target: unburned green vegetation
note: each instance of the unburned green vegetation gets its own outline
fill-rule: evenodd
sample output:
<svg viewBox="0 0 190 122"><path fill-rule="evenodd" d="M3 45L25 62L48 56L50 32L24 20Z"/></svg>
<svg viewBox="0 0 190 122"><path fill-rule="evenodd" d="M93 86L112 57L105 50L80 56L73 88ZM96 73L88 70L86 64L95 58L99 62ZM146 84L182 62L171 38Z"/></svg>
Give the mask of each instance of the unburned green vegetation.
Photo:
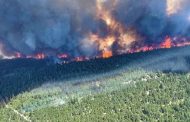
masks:
<svg viewBox="0 0 190 122"><path fill-rule="evenodd" d="M69 90L63 90L67 87L61 87L67 84L62 84L51 86L47 85L43 87L37 89L30 92L24 93L12 99L7 105L12 107L33 121L66 121L70 122L77 121L82 121L86 122L93 121L172 121L190 121L190 74L170 74L147 72L141 70L137 71L132 71L119 74L112 77L103 78L99 79L101 81L91 81L85 83L79 84L74 83L68 84ZM23 118L16 114L11 110L6 108L1 108L1 116L4 120L8 120L11 116L18 121ZM140 77L133 77L138 75Z"/></svg>

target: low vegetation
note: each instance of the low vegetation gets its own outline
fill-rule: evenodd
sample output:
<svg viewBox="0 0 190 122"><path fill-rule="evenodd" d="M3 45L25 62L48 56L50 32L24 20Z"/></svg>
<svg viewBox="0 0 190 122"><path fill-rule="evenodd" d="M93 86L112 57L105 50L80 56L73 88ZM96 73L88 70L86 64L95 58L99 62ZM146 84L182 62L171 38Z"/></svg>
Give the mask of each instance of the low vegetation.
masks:
<svg viewBox="0 0 190 122"><path fill-rule="evenodd" d="M168 73L170 74L147 72L141 70L137 71L132 71L119 74L115 76L99 79L101 81L93 81L85 82L80 84L74 83L67 84L69 88L64 91L65 87L60 87L64 84L54 85L47 85L39 88L30 92L24 93L12 99L6 106L12 107L18 111L30 120L35 121L66 121L71 122L76 121L82 121L86 122L93 121L161 121L172 121L190 121L190 74L176 74ZM10 108L1 107L0 112L0 118L5 121L12 120L19 122L22 118L24 122L26 120L22 117L16 114Z"/></svg>

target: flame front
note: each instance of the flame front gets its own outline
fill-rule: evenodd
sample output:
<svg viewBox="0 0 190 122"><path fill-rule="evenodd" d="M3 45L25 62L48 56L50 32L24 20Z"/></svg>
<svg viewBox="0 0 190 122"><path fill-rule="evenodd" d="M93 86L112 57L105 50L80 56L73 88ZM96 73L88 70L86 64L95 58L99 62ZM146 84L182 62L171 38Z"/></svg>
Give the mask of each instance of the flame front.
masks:
<svg viewBox="0 0 190 122"><path fill-rule="evenodd" d="M64 59L68 59L76 61L80 61L87 60L91 58L108 58L114 55L144 51L148 51L156 49L190 45L188 34L190 24L189 13L186 3L189 3L188 0L163 0L159 2L145 0L140 3L136 0L127 1L123 0L105 0L85 1L84 7L79 1L81 0L75 0L71 2L63 0L57 0L61 7L64 3L64 7L54 10L57 6L53 6L52 11L55 11L42 16L45 12L43 11L38 13L38 14L31 12L32 17L39 17L39 22L27 24L28 20L18 20L18 23L11 24L9 30L13 30L7 34L0 34L3 38L2 45L0 42L0 58L28 58L43 59L52 56ZM19 30L18 27L12 25L20 25L21 22L25 22L22 29ZM90 3L96 4L90 7L86 12L83 8L87 8ZM52 14L56 12L55 16L48 16ZM41 7L47 8L45 4L44 6L40 6L39 11ZM12 40L16 40L20 43L16 43ZM30 28L27 26L35 24ZM18 29L18 34L14 31L17 29ZM12 17L8 17L4 19L9 19ZM4 32L6 30L3 25ZM180 31L184 29L184 33ZM5 42L7 38L8 43ZM59 16L63 11L64 13ZM47 7L51 8L51 5ZM22 32L26 30L26 33ZM10 22L15 22L11 20ZM167 36L166 34L171 34Z"/></svg>
<svg viewBox="0 0 190 122"><path fill-rule="evenodd" d="M102 53L102 57L104 58L108 58L112 56L113 56L113 55L112 51L108 50L104 50Z"/></svg>
<svg viewBox="0 0 190 122"><path fill-rule="evenodd" d="M132 29L127 29L119 22L114 18L111 12L112 12L117 4L117 0L112 0L112 4L110 8L112 8L109 10L105 8L107 7L104 7L105 0L96 0L96 7L97 19L103 20L105 23L109 31L105 38L104 36L103 38L98 35L91 33L89 35L89 40L95 42L98 46L99 51L100 51L103 58L107 58L112 56L113 54L112 48L114 44L118 44L121 50L120 49L121 53L123 51L127 52L128 49L129 51L130 44L131 44L136 41L137 41L137 33Z"/></svg>
<svg viewBox="0 0 190 122"><path fill-rule="evenodd" d="M166 37L165 41L161 44L161 48L171 48L172 46L172 41L170 37Z"/></svg>
<svg viewBox="0 0 190 122"><path fill-rule="evenodd" d="M164 40L164 41L159 44L146 45L140 46L141 45L134 47L133 47L126 51L119 53L122 54L127 53L127 54L140 52L144 52L151 51L157 49L162 49L175 47L190 46L190 42L185 39L187 38L183 38L173 37L166 36ZM14 56L14 58L32 58L40 60L45 58L49 56L44 53L38 53L35 55L29 55L25 56L18 52L16 52ZM62 53L59 54L58 53L56 57L57 57L61 59L70 59L67 61L77 61L77 62L81 61L90 60L90 57L83 57L85 56L77 57L73 58L66 54ZM109 58L113 56L113 52L111 50L107 50L107 48L104 48L102 51L101 55L95 57L100 58ZM98 39L96 35L91 35L92 37L92 39ZM1 55L1 51L0 53Z"/></svg>

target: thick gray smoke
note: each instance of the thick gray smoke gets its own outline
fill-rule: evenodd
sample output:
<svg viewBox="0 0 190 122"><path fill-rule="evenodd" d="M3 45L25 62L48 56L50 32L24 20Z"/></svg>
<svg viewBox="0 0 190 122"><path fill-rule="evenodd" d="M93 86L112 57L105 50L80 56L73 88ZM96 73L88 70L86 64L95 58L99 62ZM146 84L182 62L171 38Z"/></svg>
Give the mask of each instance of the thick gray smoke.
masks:
<svg viewBox="0 0 190 122"><path fill-rule="evenodd" d="M147 40L144 41L146 41L154 43L155 41L159 41L160 38L162 38L167 35L174 36L178 35L183 36L190 36L188 33L189 33L190 21L190 7L189 9L190 1L188 0L180 0L184 2L183 3L180 7L181 7L178 11L172 15L168 16L167 13L167 1L165 0L144 0L140 2L136 0L121 0L118 5L117 9L116 10L116 18L118 18L126 27L131 26L135 27L139 32L141 34L146 37ZM179 1L177 0L167 0L170 1ZM175 5L174 8L172 9L175 9Z"/></svg>
<svg viewBox="0 0 190 122"><path fill-rule="evenodd" d="M0 26L1 24L0 33L1 39L6 45L6 46L10 47L14 50L19 51L25 54L29 54L40 51L50 50L54 50L62 52L68 52L72 54L82 53L80 49L80 42L88 31L96 30L96 22L93 17L95 11L94 4L96 3L88 0L78 0L74 1L66 0L29 0L25 1L21 0L9 0L11 1L4 0L0 0Z"/></svg>
<svg viewBox="0 0 190 122"><path fill-rule="evenodd" d="M97 33L101 36L105 36L107 34L106 25L102 20L97 19L96 12L96 0L0 0L0 40L4 46L4 50L9 53L17 51L27 55L39 52L44 52L67 53L73 56L85 55L87 56L96 55L98 52L96 44L89 42L86 38L87 34L92 33ZM189 0L182 0L186 2L178 12L168 17L166 10L167 4L166 0L141 0L139 3L139 0L118 0L117 4L115 9L109 8L113 1L111 0L105 0L105 7L113 11L111 12L116 19L116 20L122 23L125 28L135 28L138 33L143 36L147 40L143 40L147 43L156 43L161 40L164 36L169 35L173 36L178 35L185 36L189 36L190 28L190 8L187 6L190 4Z"/></svg>

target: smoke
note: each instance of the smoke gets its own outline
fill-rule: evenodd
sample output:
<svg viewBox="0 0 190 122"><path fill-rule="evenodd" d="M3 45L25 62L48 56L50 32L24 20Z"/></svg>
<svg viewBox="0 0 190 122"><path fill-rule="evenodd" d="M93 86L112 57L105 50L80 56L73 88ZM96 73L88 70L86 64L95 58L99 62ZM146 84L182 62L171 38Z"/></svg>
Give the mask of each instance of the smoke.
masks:
<svg viewBox="0 0 190 122"><path fill-rule="evenodd" d="M190 4L189 0L171 0L141 0L141 2L138 0L29 0L25 1L21 0L0 0L0 42L4 48L1 48L1 55L11 55L12 53L19 52L26 55L33 54L41 52L45 53L49 52L60 53L66 53L72 56L91 56L98 55L103 49L99 46L104 45L107 50L127 50L122 47L128 47L136 41L141 41L144 43L159 43L167 35L175 36L177 35L189 37L190 27L190 8L187 6ZM126 39L129 43L123 43L128 45L126 46L120 45L115 48L114 46L115 42L122 44L121 40L117 42L118 38L113 38L112 36L124 37L131 32L133 36L132 40ZM94 35L98 35L97 40L92 40L90 34ZM101 12L101 16L97 14ZM119 31L118 33L114 32L117 30ZM132 32L127 30L135 30ZM109 40L109 44L105 42ZM99 11L96 10L99 6ZM111 35L111 42L109 34ZM103 18L102 15L106 15ZM135 36L134 33L138 33ZM122 49L116 49L121 47ZM144 37L140 39L139 37Z"/></svg>

